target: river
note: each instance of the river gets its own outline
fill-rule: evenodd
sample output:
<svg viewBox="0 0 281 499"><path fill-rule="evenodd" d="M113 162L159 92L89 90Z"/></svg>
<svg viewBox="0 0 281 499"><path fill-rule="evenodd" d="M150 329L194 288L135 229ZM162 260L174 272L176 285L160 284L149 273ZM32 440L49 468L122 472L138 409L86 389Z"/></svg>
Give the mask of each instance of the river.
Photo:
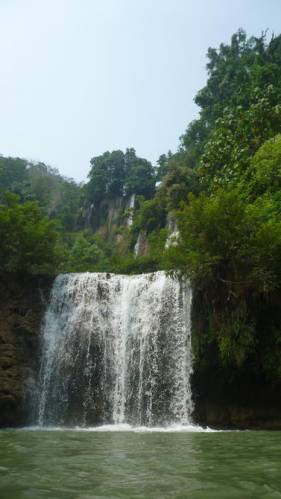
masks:
<svg viewBox="0 0 281 499"><path fill-rule="evenodd" d="M140 429L136 431L34 430L4 430L0 432L0 499L44 499L140 498L151 499L179 498L204 499L256 499L260 498L269 499L281 498L281 432L247 432L149 431Z"/></svg>

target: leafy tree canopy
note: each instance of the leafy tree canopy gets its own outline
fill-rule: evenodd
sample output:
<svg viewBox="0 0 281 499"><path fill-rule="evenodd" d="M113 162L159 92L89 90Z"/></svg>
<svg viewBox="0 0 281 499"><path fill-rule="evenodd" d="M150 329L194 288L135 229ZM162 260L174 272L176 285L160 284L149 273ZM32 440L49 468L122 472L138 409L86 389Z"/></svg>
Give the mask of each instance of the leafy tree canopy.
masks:
<svg viewBox="0 0 281 499"><path fill-rule="evenodd" d="M0 236L1 240L0 253L0 262L1 270L13 272L46 273L55 273L59 260L59 253L57 245L59 236L56 223L43 216L37 203L33 202L19 203L19 196L7 192L0 207Z"/></svg>
<svg viewBox="0 0 281 499"><path fill-rule="evenodd" d="M142 195L146 197L151 197L154 192L155 180L155 173L151 163L144 159L137 157L134 149L130 148L124 153L120 150L109 152L105 152L103 155L92 158L91 163L91 169L89 175L89 181L86 187L88 200L98 204L102 201L108 199L136 194Z"/></svg>
<svg viewBox="0 0 281 499"><path fill-rule="evenodd" d="M74 230L78 222L80 209L83 201L83 189L72 180L62 177L57 170L45 165L44 163L32 163L24 159L16 158L7 158L2 156L0 159L0 187L3 194L7 191L12 192L20 196L20 202L32 201L37 201L44 214L53 219L59 219L63 227L67 230Z"/></svg>

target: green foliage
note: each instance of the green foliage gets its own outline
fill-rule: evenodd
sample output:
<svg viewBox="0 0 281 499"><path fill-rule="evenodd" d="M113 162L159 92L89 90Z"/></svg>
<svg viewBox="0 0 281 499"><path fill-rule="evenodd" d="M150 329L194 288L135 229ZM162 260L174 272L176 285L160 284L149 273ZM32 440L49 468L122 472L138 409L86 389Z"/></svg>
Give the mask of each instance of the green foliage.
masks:
<svg viewBox="0 0 281 499"><path fill-rule="evenodd" d="M182 200L186 198L187 194L191 193L196 194L200 193L199 177L197 171L193 168L190 167L189 156L184 151L179 152L169 159L167 166L167 172L164 178L157 197L166 205L166 211L170 211L178 208Z"/></svg>
<svg viewBox="0 0 281 499"><path fill-rule="evenodd" d="M19 195L21 202L34 201L38 203L44 214L53 219L58 219L65 230L74 230L77 226L84 193L80 186L76 184L73 180L64 178L59 175L58 171L47 166L43 163L31 163L24 159L0 157L0 187L3 193L6 191L12 192Z"/></svg>
<svg viewBox="0 0 281 499"><path fill-rule="evenodd" d="M60 247L63 256L58 271L61 272L88 272L109 271L110 265L110 259L112 252L112 248L104 239L88 230L80 230L82 231L65 233L61 234Z"/></svg>
<svg viewBox="0 0 281 499"><path fill-rule="evenodd" d="M184 272L196 279L217 279L237 283L244 288L253 287L261 292L270 291L279 286L281 274L281 266L279 269L279 257L281 250L281 223L279 209L272 200L265 196L252 203L245 203L238 190L234 189L228 192L220 191L211 197L202 194L197 198L191 196L189 202L178 215L178 220L181 237L178 245L170 249L171 257L177 265L177 261Z"/></svg>
<svg viewBox="0 0 281 499"><path fill-rule="evenodd" d="M208 78L206 86L198 92L194 100L200 107L199 118L191 123L181 138L182 146L187 155L191 167L198 166L201 160L206 146L207 146L206 156L203 162L205 174L210 161L211 169L216 169L216 163L219 171L226 165L230 156L235 164L235 157L239 151L233 151L236 143L237 149L243 149L245 145L252 152L260 146L262 141L276 134L280 125L278 110L273 109L280 104L281 88L281 37L273 37L267 45L265 34L247 39L246 32L240 30L232 36L230 45L221 44L219 49L209 48L208 53ZM232 138L233 129L236 137ZM220 148L224 149L220 155ZM274 115L271 118L271 109Z"/></svg>
<svg viewBox="0 0 281 499"><path fill-rule="evenodd" d="M278 168L280 168L280 138L266 142L253 158L248 175L253 181L247 183L247 190L243 174L240 183L226 191L218 188L212 196L202 193L197 197L190 195L188 202L183 204L177 216L180 235L178 245L170 248L168 252L168 268L178 270L190 277L196 287L202 290L206 300L213 304L209 309L209 344L216 343L220 362L224 365L231 365L240 368L251 359L255 366L261 364L260 368L264 369L270 376L275 376L279 370L275 353L272 359L267 349L266 363L258 352L263 344L260 338L258 322L259 310L252 303L261 300L269 304L273 295L281 292L281 267L280 263L281 247L280 188L278 182ZM273 171L276 171L276 183L269 180ZM273 337L268 323L268 338ZM208 344L202 350L200 355L205 355ZM265 306L264 313L268 312Z"/></svg>
<svg viewBox="0 0 281 499"><path fill-rule="evenodd" d="M210 138L205 147L204 152L201 158L201 169L200 167L201 180L208 189L214 190L217 186L226 185L231 182L235 182L240 179L242 174L247 170L252 156L263 143L268 139L276 135L281 129L281 96L279 95L271 85L265 89L263 97L259 95L259 91L257 91L257 100L245 111L241 106L234 110L226 109L223 116L216 121L216 126Z"/></svg>
<svg viewBox="0 0 281 499"><path fill-rule="evenodd" d="M281 190L281 135L278 135L263 144L253 157L245 176L242 180L243 188L251 197L256 198L266 193L273 195L277 195L277 198Z"/></svg>
<svg viewBox="0 0 281 499"><path fill-rule="evenodd" d="M111 197L115 197L122 196L123 192L123 181L125 170L124 159L124 155L122 151L113 151L112 153L106 152L101 156L95 157L91 159L91 169L88 176L90 180L87 186L87 195L90 200L96 203L101 202L106 196Z"/></svg>
<svg viewBox="0 0 281 499"><path fill-rule="evenodd" d="M111 260L110 264L111 272L114 272L122 274L138 274L158 271L161 268L157 256L149 255L140 256L135 258L133 255L122 257L115 257Z"/></svg>
<svg viewBox="0 0 281 499"><path fill-rule="evenodd" d="M134 220L133 226L133 230L137 233L142 230L149 232L159 229L163 228L166 223L167 210L165 201L161 197L157 196L150 200L140 200L140 206L135 215Z"/></svg>
<svg viewBox="0 0 281 499"><path fill-rule="evenodd" d="M173 156L171 151L169 151L167 155L165 154L160 155L159 159L157 161L156 180L160 182L163 178L168 172L169 166L169 162Z"/></svg>
<svg viewBox="0 0 281 499"><path fill-rule="evenodd" d="M272 378L280 377L280 355L276 354L281 337L279 304L281 275L281 186L280 182L281 154L281 82L281 36L274 37L267 43L266 36L248 38L242 29L233 35L230 45L221 44L219 49L208 49L208 79L206 85L195 97L195 102L200 106L199 118L192 122L181 139L181 147L178 153L163 162L165 173L161 187L156 196L162 196L165 201L167 211L176 210L180 237L177 245L170 248L163 260L168 270L180 271L192 279L195 295L201 295L199 314L205 316L194 335L194 346L197 365L221 367L228 366L236 372L241 369L262 372Z"/></svg>
<svg viewBox="0 0 281 499"><path fill-rule="evenodd" d="M247 321L247 317L245 317L243 313L242 315L238 307L238 309L225 316L221 326L217 332L219 353L223 365L235 365L240 369L249 358L255 350L256 345L255 330L255 324Z"/></svg>
<svg viewBox="0 0 281 499"><path fill-rule="evenodd" d="M24 204L19 204L19 197L10 193L5 196L4 201L0 206L0 236L1 240L0 255L0 264L1 270L12 272L26 272L39 274L46 273L55 273L58 264L59 256L57 249L58 239L59 235L56 229L56 224L43 216L37 203L33 202L27 202Z"/></svg>
<svg viewBox="0 0 281 499"><path fill-rule="evenodd" d="M217 118L221 115L224 108L229 106L234 108L238 106L247 107L251 99L251 93L253 86L253 79L255 87L262 80L267 83L268 79L261 77L259 73L263 71L263 65L266 58L266 38L264 33L259 38L253 37L248 39L244 30L240 29L232 36L230 45L221 44L218 50L210 47L207 55L209 60L207 65L208 77L207 85L199 91L195 98L195 102L202 108L202 117L210 123L214 123Z"/></svg>
<svg viewBox="0 0 281 499"><path fill-rule="evenodd" d="M134 194L141 195L147 198L151 197L153 195L155 186L155 172L150 162L145 159L139 158L137 157L133 148L129 148L131 149L126 149L126 153L124 154L125 166L124 191L126 195L130 195Z"/></svg>
<svg viewBox="0 0 281 499"><path fill-rule="evenodd" d="M68 265L68 270L78 272L85 272L93 270L97 265L98 262L102 255L102 253L95 241L93 236L86 238L84 234L82 233L76 237L73 245L70 251Z"/></svg>
<svg viewBox="0 0 281 499"><path fill-rule="evenodd" d="M119 150L111 152L106 152L100 156L92 158L91 163L91 169L89 175L89 181L86 187L88 201L99 205L103 200L136 194L143 195L148 198L154 193L155 177L154 170L151 164L147 160L137 157L134 149L127 149L125 153Z"/></svg>
<svg viewBox="0 0 281 499"><path fill-rule="evenodd" d="M20 195L24 189L27 182L28 175L27 174L27 163L25 160L18 158L5 158L0 155L0 184L2 192L10 191Z"/></svg>

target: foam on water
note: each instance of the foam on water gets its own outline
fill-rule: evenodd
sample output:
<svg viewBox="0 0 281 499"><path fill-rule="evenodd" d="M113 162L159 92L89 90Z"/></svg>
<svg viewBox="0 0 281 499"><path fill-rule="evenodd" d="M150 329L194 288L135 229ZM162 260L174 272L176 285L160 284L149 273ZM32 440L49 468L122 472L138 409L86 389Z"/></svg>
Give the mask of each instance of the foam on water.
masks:
<svg viewBox="0 0 281 499"><path fill-rule="evenodd" d="M71 427L63 426L31 426L23 428L23 430L28 431L63 431L86 432L94 432L98 433L117 432L144 433L204 433L221 432L227 430L222 430L214 429L207 427L202 427L198 425L178 425L176 424L168 426L151 427L145 426L133 426L125 423L123 424L111 424L99 426L88 426L90 427L80 426Z"/></svg>

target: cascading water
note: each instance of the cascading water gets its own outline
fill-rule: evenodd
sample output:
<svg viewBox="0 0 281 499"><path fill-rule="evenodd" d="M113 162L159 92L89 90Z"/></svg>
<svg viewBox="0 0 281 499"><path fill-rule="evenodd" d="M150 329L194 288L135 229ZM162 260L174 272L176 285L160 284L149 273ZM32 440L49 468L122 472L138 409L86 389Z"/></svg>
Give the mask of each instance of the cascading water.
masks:
<svg viewBox="0 0 281 499"><path fill-rule="evenodd" d="M44 319L42 359L39 387L39 425L94 425L123 423L152 426L174 423L189 424L192 410L190 375L192 370L190 322L191 291L187 284L168 276L163 272L130 276L97 273L67 274L58 275L54 283L50 304Z"/></svg>

